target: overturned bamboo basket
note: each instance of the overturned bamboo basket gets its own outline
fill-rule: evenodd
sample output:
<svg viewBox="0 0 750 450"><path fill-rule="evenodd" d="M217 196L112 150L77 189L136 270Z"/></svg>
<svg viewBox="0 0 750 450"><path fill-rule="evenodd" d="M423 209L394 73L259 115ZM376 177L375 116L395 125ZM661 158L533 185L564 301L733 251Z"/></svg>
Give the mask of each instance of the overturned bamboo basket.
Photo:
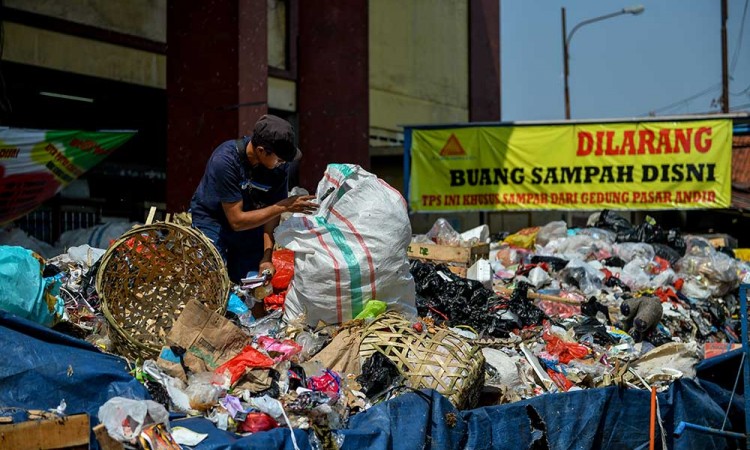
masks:
<svg viewBox="0 0 750 450"><path fill-rule="evenodd" d="M190 300L195 299L222 314L226 309L230 287L230 282L222 259L211 242L198 230L174 223L159 222L135 227L123 235L110 247L102 258L96 281L97 291L102 301L102 310L111 328L110 337L116 352L131 359L156 359L175 321Z"/></svg>
<svg viewBox="0 0 750 450"><path fill-rule="evenodd" d="M418 332L412 327L412 323L395 313L389 312L379 317L364 329L358 355L364 360L378 351L394 363L411 387L419 389L427 388L435 390L446 397L459 409L468 409L476 406L484 383L484 357L480 348L462 337L445 328L438 328L435 333Z"/></svg>

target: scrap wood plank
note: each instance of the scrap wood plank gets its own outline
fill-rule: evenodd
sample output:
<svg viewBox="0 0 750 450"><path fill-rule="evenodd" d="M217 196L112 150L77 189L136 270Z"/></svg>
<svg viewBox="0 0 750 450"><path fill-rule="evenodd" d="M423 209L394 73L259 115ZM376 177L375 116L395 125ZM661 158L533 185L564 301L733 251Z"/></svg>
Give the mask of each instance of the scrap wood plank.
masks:
<svg viewBox="0 0 750 450"><path fill-rule="evenodd" d="M40 450L63 449L88 449L90 441L90 426L88 414L80 414L78 415L68 416L53 420L28 421L20 423L7 425L0 425L0 448L22 450L29 449Z"/></svg>
<svg viewBox="0 0 750 450"><path fill-rule="evenodd" d="M489 244L481 244L470 247L456 247L444 245L415 243L411 243L407 249L407 256L411 258L442 261L444 262L469 263L476 259L489 254Z"/></svg>
<svg viewBox="0 0 750 450"><path fill-rule="evenodd" d="M106 427L102 424L100 424L93 428L93 430L96 438L102 450L123 450L124 448L123 444L111 437L108 433Z"/></svg>

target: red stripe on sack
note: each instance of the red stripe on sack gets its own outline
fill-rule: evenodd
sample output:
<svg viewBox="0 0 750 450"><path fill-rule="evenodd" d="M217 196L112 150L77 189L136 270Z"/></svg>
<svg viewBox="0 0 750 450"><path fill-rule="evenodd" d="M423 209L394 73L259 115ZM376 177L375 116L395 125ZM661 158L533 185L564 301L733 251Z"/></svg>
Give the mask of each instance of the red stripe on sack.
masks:
<svg viewBox="0 0 750 450"><path fill-rule="evenodd" d="M341 287L340 286L341 280L339 263L319 232L315 230L308 218L304 217L302 218L307 228L315 234L323 247L331 258L333 262L336 287L337 315L338 321L340 324L343 320Z"/></svg>
<svg viewBox="0 0 750 450"><path fill-rule="evenodd" d="M341 187L339 181L330 176L330 174L326 173L325 174L325 178L337 188Z"/></svg>
<svg viewBox="0 0 750 450"><path fill-rule="evenodd" d="M375 283L375 275L373 259L370 251L361 235L351 222L333 208L329 210L340 220L345 223L352 232L362 247L366 255L367 260L370 272L370 276L371 294L373 299L377 299Z"/></svg>
<svg viewBox="0 0 750 450"><path fill-rule="evenodd" d="M383 180L379 178L378 177L377 181L392 191L397 194L403 204L403 205L408 211L408 206L406 201L400 192L391 186Z"/></svg>

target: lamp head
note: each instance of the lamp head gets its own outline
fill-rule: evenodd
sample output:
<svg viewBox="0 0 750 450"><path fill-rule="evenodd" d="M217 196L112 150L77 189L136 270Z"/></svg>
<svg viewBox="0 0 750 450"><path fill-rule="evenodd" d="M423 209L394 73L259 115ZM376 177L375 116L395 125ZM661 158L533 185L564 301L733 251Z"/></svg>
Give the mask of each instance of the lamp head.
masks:
<svg viewBox="0 0 750 450"><path fill-rule="evenodd" d="M626 7L622 9L622 12L627 14L638 15L644 12L645 8L643 5L635 5L637 6Z"/></svg>

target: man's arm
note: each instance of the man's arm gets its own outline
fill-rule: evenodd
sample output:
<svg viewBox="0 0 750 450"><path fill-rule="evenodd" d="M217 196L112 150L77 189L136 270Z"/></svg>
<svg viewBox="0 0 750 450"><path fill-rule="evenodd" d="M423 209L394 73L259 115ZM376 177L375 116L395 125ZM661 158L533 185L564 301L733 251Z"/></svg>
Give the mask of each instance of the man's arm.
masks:
<svg viewBox="0 0 750 450"><path fill-rule="evenodd" d="M285 212L295 213L299 212L307 214L314 212L317 209L318 205L310 201L316 197L312 196L293 196L267 207L250 211L242 211L243 204L242 200L230 203L222 202L222 207L232 230L237 231L242 231L259 227L267 224L274 219L278 219L281 214Z"/></svg>
<svg viewBox="0 0 750 450"><path fill-rule="evenodd" d="M273 276L275 269L272 262L272 255L275 242L274 235L274 231L281 219L277 217L272 219L264 225L263 238L263 243L264 253L259 265L259 272L263 272L265 270L269 270Z"/></svg>

